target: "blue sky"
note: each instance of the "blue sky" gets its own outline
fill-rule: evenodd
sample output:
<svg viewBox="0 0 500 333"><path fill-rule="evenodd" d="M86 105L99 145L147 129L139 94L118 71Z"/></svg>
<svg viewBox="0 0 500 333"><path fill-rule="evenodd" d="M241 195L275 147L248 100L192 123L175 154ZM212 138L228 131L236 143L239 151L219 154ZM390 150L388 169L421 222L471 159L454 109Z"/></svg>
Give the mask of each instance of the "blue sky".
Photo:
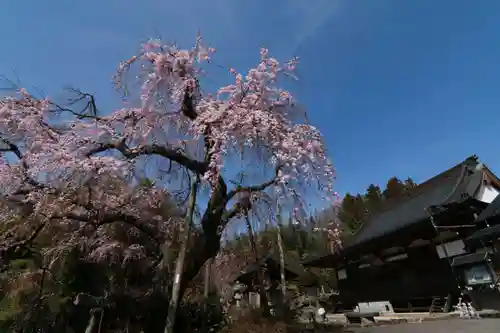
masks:
<svg viewBox="0 0 500 333"><path fill-rule="evenodd" d="M340 193L361 191L370 183L384 183L390 176L411 177L420 182L475 153L500 175L500 148L499 144L500 103L500 0L434 0L274 0L270 1L200 0L173 1L169 0L90 0L84 1L50 0L29 2L9 0L3 3L0 18L3 45L0 55L0 73L12 78L15 72L25 86L41 88L50 96L57 96L61 87L68 84L95 93L102 109L117 106L117 96L110 84L117 63L137 52L139 43L159 34L182 45L191 45L199 28L207 42L217 48L216 63L244 70L258 59L258 47L264 45L279 58L302 57L299 71L300 81L291 85L301 103L307 107L311 121L323 131L337 171L337 189ZM227 72L213 70L213 85L225 81Z"/></svg>

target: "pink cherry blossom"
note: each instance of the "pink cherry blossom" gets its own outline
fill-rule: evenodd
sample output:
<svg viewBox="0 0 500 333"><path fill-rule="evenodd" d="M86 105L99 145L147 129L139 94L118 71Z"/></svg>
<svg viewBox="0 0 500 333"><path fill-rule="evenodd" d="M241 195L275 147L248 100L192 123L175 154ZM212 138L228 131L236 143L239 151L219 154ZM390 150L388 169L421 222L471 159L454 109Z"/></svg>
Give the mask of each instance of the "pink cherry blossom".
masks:
<svg viewBox="0 0 500 333"><path fill-rule="evenodd" d="M81 246L89 249L89 257L98 260L139 260L144 257L142 245L121 243L114 238L105 220L112 213L150 231L154 230L163 243L179 226L179 219L163 219L162 215L151 213L160 207L169 185L158 176L161 185L139 190L137 173L154 168L145 162L155 162L156 175L181 170L171 176L175 181L181 172L198 173L215 196L222 183L230 184L226 173L229 168L236 168L235 160L251 160L254 166L265 166L269 170L277 169L276 178L258 190L273 191L282 200L299 195L301 186L315 184L329 205L334 203L337 196L333 189L335 173L319 131L302 117L292 93L279 86L282 79L296 78L294 71L299 63L297 58L283 62L269 56L269 51L263 47L256 56L258 63L244 73L230 67L232 81L211 93L200 88L207 71L201 68L210 61L216 49L204 45L199 36L191 49L183 49L154 40L144 44L140 53L120 63L114 81L117 88L122 89L127 102L124 107L105 114L94 115L71 112L48 99L37 99L22 89L0 101L0 176L2 195L9 200L16 200L32 207L37 221L50 221L61 230L66 230L66 238L59 246ZM221 216L236 217L231 214L232 202L229 194L241 188L228 189ZM128 89L127 72L138 78L139 89ZM337 222L333 221L329 230L333 243L339 240ZM218 219L216 231L220 235L228 221ZM1 213L4 219L12 218L13 211L6 210ZM213 214L208 209L201 214Z"/></svg>

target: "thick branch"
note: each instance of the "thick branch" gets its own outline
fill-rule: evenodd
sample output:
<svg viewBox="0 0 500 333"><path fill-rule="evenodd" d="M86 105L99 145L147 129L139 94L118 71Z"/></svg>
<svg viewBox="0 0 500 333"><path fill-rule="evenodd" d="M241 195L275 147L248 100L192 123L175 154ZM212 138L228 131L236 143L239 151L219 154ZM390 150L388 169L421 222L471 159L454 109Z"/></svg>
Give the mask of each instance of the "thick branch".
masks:
<svg viewBox="0 0 500 333"><path fill-rule="evenodd" d="M61 216L55 216L52 218L65 218L77 221L83 222L90 223L96 226L96 227L117 222L122 222L131 226L137 229L146 235L152 240L159 246L159 239L155 231L148 228L143 224L141 224L140 220L134 216L119 212L108 211L106 213L99 215L99 219L94 219L94 215L87 213L80 214L76 213L71 213L65 214Z"/></svg>
<svg viewBox="0 0 500 333"><path fill-rule="evenodd" d="M232 199L237 193L246 192L256 192L265 190L268 187L276 183L280 169L280 167L276 168L275 176L271 179L261 184L250 186L238 186L234 189L228 193L227 197L228 201Z"/></svg>
<svg viewBox="0 0 500 333"><path fill-rule="evenodd" d="M28 183L29 184L37 188L42 188L43 186L35 180L28 175L28 166L21 151L17 145L8 140L4 138L0 137L0 141L6 145L8 147L4 148L0 148L0 152L12 152L19 160L24 170L24 173L25 179Z"/></svg>
<svg viewBox="0 0 500 333"><path fill-rule="evenodd" d="M162 156L183 166L197 174L203 174L207 169L207 163L198 161L187 156L179 150L170 148L160 145L155 144L138 146L130 149L123 140L119 142L114 142L100 145L96 148L91 150L87 155L89 156L112 149L118 150L122 155L128 159L133 159L140 156L149 155L157 155Z"/></svg>
<svg viewBox="0 0 500 333"><path fill-rule="evenodd" d="M183 274L183 278L181 281L180 293L181 297L188 284L188 283L194 279L205 262L216 255L220 247L221 231L226 226L223 223L222 218L227 200L227 188L223 178L219 176L218 181L218 185L214 188L204 213L201 220L202 232L193 235L192 246L189 252L189 260L186 261L186 265Z"/></svg>
<svg viewBox="0 0 500 333"><path fill-rule="evenodd" d="M241 216L242 212L243 214L245 210L245 207L240 203L235 203L231 208L225 211L222 217L222 220L224 224L226 224L233 218L237 216Z"/></svg>

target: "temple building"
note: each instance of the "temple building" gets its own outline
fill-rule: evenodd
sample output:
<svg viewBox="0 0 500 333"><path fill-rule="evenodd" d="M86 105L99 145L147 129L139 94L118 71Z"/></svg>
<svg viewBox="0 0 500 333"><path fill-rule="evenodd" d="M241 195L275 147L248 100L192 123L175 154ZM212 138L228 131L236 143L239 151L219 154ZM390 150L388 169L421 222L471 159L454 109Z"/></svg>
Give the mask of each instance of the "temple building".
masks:
<svg viewBox="0 0 500 333"><path fill-rule="evenodd" d="M267 292L268 301L274 305L283 303L282 294L280 287L281 279L280 261L279 256L269 254L263 258L257 263L251 263L238 275L234 279L234 290L236 293L237 306L241 306L248 305L254 307L260 307L260 299L258 291L259 281L258 279L259 271L262 272L263 281ZM285 256L285 265L284 269L287 292L293 294L300 292L304 294L315 294L318 286L318 277L312 273L307 271L300 262L293 259L289 256Z"/></svg>
<svg viewBox="0 0 500 333"><path fill-rule="evenodd" d="M366 221L359 231L348 240L340 252L311 258L303 262L304 266L336 268L340 301L344 306L367 302L390 301L395 311L449 311L463 290L463 282L455 270L453 263L454 259L468 254L471 249L465 244L473 242L470 238L473 234L500 222L500 184L500 180L474 155L455 166L424 182L413 189L403 198L388 201L384 207ZM487 220L483 214L489 211Z"/></svg>

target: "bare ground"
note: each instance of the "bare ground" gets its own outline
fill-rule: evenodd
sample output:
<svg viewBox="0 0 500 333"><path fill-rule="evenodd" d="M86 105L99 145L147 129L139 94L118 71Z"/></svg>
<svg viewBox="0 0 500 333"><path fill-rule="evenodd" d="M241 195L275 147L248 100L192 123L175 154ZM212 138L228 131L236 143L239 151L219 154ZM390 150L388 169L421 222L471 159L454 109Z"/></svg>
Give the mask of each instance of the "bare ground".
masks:
<svg viewBox="0 0 500 333"><path fill-rule="evenodd" d="M370 327L350 328L345 330L344 332L361 333L470 333L500 333L500 319L490 319L468 320L455 318L457 319L441 320L418 323L412 323Z"/></svg>

